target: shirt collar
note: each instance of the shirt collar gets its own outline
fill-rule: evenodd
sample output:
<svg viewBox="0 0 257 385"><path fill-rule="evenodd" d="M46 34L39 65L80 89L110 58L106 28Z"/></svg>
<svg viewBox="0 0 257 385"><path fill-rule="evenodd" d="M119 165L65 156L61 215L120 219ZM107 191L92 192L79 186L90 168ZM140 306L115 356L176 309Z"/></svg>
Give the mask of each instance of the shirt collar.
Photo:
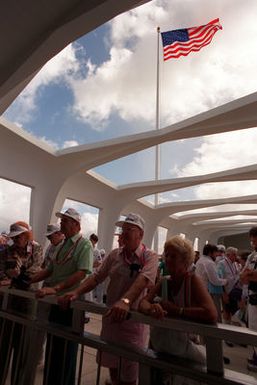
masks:
<svg viewBox="0 0 257 385"><path fill-rule="evenodd" d="M67 238L73 242L71 243L76 243L77 240L81 237L81 233L79 232L73 236L69 238Z"/></svg>
<svg viewBox="0 0 257 385"><path fill-rule="evenodd" d="M204 257L214 262L212 258L209 256L203 255Z"/></svg>
<svg viewBox="0 0 257 385"><path fill-rule="evenodd" d="M137 257L139 259L141 258L145 249L145 246L141 243L138 247L131 255L133 255ZM124 249L122 247L120 250L121 255L122 254Z"/></svg>

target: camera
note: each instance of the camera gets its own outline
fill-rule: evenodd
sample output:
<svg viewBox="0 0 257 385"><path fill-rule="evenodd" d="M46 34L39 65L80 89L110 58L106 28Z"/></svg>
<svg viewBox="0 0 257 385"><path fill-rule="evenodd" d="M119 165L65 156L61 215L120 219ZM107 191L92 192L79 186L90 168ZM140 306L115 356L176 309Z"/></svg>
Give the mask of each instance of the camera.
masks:
<svg viewBox="0 0 257 385"><path fill-rule="evenodd" d="M11 283L11 288L13 288L23 290L28 290L30 283L31 280L29 274L26 270L26 268L25 266L21 266L20 270L20 274L16 277L13 277Z"/></svg>
<svg viewBox="0 0 257 385"><path fill-rule="evenodd" d="M257 293L253 293L255 294L250 294L249 297L249 303L252 305L257 305Z"/></svg>
<svg viewBox="0 0 257 385"><path fill-rule="evenodd" d="M252 291L257 293L257 282L251 281L250 281L248 285L248 289Z"/></svg>

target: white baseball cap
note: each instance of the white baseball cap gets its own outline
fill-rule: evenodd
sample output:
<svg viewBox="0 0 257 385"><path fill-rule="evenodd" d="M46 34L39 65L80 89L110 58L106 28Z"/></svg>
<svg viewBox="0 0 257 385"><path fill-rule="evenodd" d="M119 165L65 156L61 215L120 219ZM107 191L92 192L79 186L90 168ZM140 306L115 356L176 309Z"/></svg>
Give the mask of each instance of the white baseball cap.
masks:
<svg viewBox="0 0 257 385"><path fill-rule="evenodd" d="M10 229L10 233L9 231L8 237L13 238L11 237L15 237L25 232L27 232L31 230L23 226L19 225L15 223L13 224L11 224Z"/></svg>
<svg viewBox="0 0 257 385"><path fill-rule="evenodd" d="M48 224L47 226L47 230L45 234L46 238L47 237L55 233L60 231L60 226L56 224Z"/></svg>
<svg viewBox="0 0 257 385"><path fill-rule="evenodd" d="M56 212L56 217L61 218L64 216L69 217L76 221L80 223L81 221L81 217L79 213L74 209L72 208L67 209L64 213L60 212Z"/></svg>
<svg viewBox="0 0 257 385"><path fill-rule="evenodd" d="M140 229L144 231L145 222L143 218L139 215L134 213L129 213L125 219L117 222L114 224L118 227L122 227L124 223L127 223L135 225L140 228Z"/></svg>
<svg viewBox="0 0 257 385"><path fill-rule="evenodd" d="M222 244L218 244L217 247L218 251L225 252L226 251L226 247Z"/></svg>

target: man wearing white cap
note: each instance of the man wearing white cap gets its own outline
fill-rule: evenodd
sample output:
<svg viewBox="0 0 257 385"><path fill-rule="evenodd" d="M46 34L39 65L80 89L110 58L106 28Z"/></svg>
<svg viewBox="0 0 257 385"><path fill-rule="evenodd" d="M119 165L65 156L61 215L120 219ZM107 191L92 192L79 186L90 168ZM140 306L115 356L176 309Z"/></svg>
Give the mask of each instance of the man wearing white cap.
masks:
<svg viewBox="0 0 257 385"><path fill-rule="evenodd" d="M221 244L218 244L217 247L218 252L215 260L216 266L220 261L224 260L225 256L226 250L225 246Z"/></svg>
<svg viewBox="0 0 257 385"><path fill-rule="evenodd" d="M65 240L54 256L53 260L50 263L43 271L35 276L33 280L42 280L51 276L51 287L44 287L37 292L37 297L43 297L47 295L62 295L69 290L74 290L86 276L92 272L92 263L93 259L91 242L83 237L80 232L81 228L80 224L81 220L80 214L75 210L70 208L63 213L59 212L55 213L57 217L61 218L61 231L65 236ZM75 383L76 361L78 344L69 341L66 348L66 343L64 339L54 336L52 340L47 341L45 362L50 364L45 366L44 371L44 385L72 385ZM49 316L49 322L59 323L64 326L72 326L73 309L69 309L65 311L61 310L58 305L52 305ZM62 373L66 374L62 383Z"/></svg>
<svg viewBox="0 0 257 385"><path fill-rule="evenodd" d="M139 214L130 213L125 219L116 223L117 226L122 228L122 236L123 246L114 250L106 257L98 270L84 281L83 284L73 291L60 298L59 301L64 307L71 301L77 299L79 295L90 291L109 277L110 281L107 291L107 299L106 303L109 308L102 321L102 326L101 337L110 343L121 344L128 344L134 347L145 348L147 341L147 327L143 324L137 323L127 319L130 309L137 310L140 301L146 293L147 288L155 283L155 279L158 265L158 258L156 253L146 248L142 241L144 233L144 221ZM137 363L122 358L120 372L120 385L135 385L138 377L138 367ZM109 368L112 384L116 384L118 380L119 358L108 353L102 352L101 357L101 362L99 357L99 361L101 365Z"/></svg>
<svg viewBox="0 0 257 385"><path fill-rule="evenodd" d="M47 225L47 230L45 234L46 238L51 242L45 252L44 261L41 268L45 268L49 265L57 251L61 246L64 240L64 234L61 232L60 227L58 224L51 224Z"/></svg>

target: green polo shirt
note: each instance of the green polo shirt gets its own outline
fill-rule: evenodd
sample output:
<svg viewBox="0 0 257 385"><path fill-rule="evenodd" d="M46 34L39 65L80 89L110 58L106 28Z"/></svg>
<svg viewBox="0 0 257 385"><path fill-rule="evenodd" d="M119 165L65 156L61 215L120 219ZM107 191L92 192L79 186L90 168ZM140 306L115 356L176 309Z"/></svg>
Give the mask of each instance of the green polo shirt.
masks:
<svg viewBox="0 0 257 385"><path fill-rule="evenodd" d="M65 240L63 244L60 249L58 249L55 256L47 268L47 269L51 274L50 278L51 286L56 285L68 279L72 275L78 271L84 271L88 274L92 273L93 265L93 250L92 245L90 241L82 237L80 232L72 237ZM79 286L79 281L77 284L64 291L69 291ZM62 291L57 294L63 294L63 291Z"/></svg>

